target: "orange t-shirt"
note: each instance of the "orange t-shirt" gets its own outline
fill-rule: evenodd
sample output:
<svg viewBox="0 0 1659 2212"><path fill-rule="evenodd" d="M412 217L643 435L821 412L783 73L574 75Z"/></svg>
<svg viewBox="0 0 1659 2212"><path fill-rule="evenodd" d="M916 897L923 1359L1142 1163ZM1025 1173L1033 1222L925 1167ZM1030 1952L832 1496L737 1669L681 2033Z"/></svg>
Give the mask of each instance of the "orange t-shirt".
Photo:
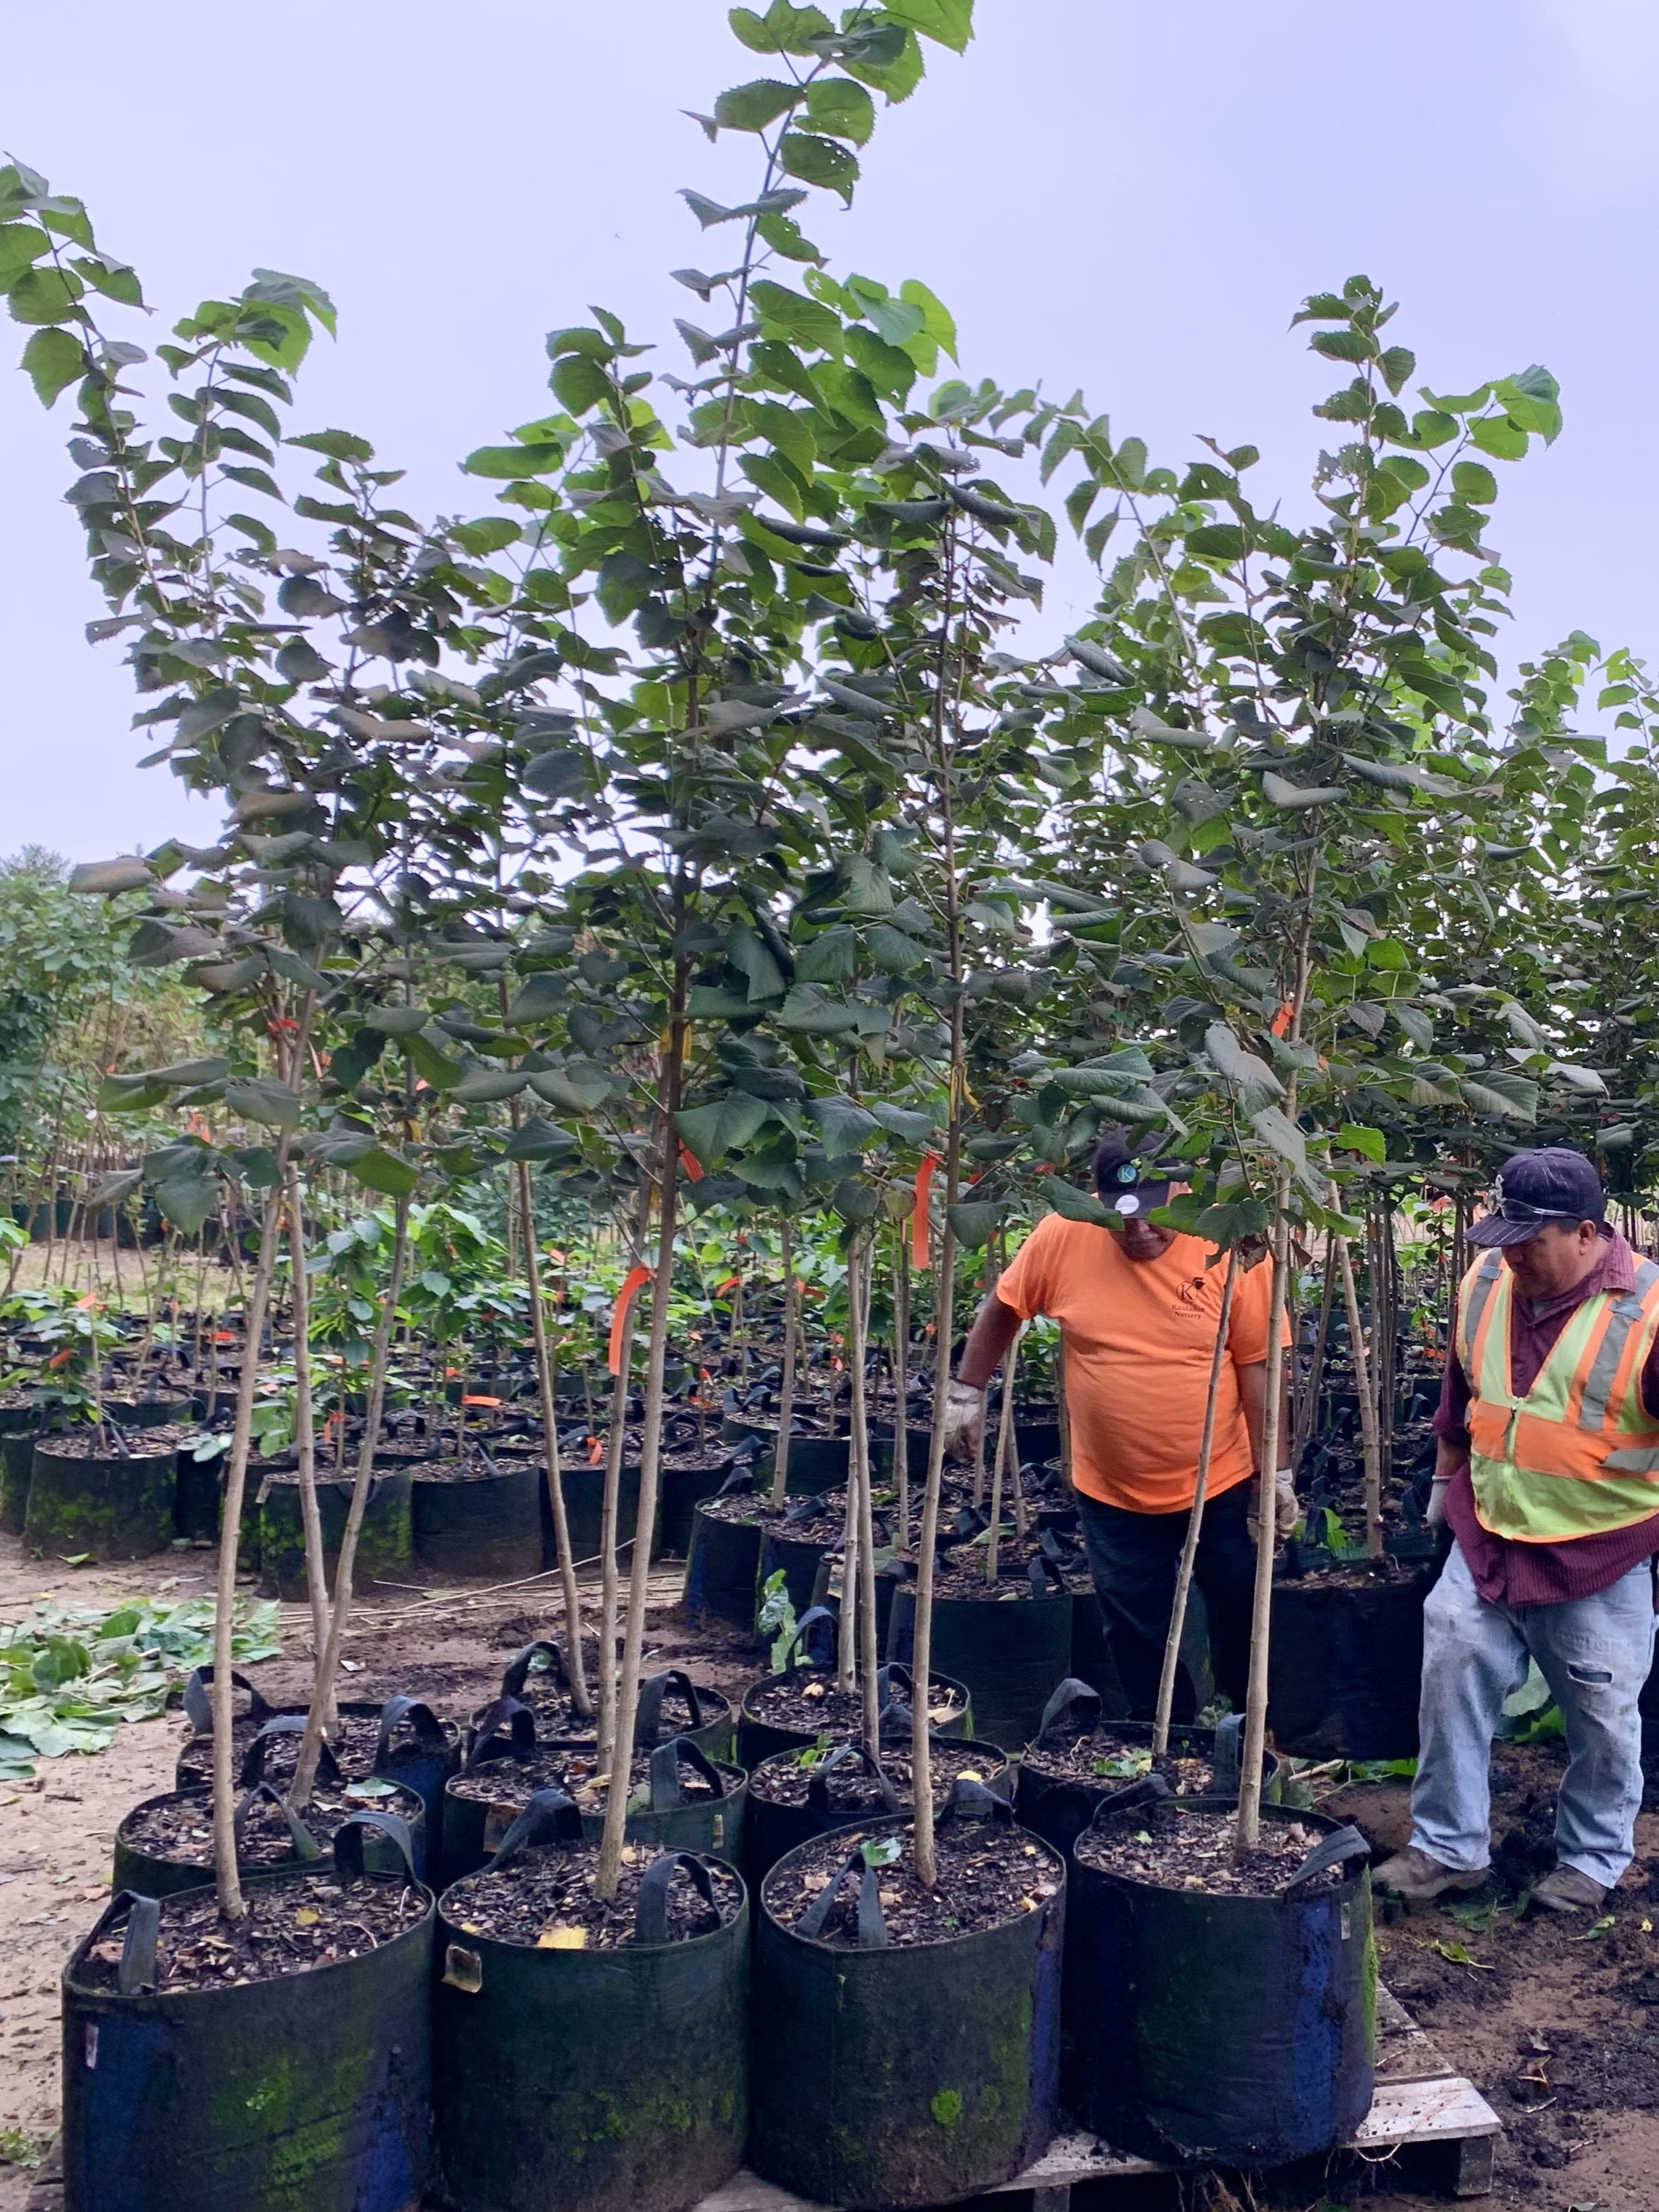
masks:
<svg viewBox="0 0 1659 2212"><path fill-rule="evenodd" d="M1191 1236L1177 1235L1165 1254L1150 1261L1130 1261L1110 1230L1054 1214L1041 1219L996 1285L996 1295L1025 1321L1042 1314L1059 1322L1062 1336L1073 1480L1079 1492L1122 1509L1152 1514L1183 1511L1191 1506L1225 1272L1224 1263L1205 1267L1214 1248ZM1263 1264L1237 1277L1228 1333L1229 1358L1222 1363L1207 1495L1218 1496L1255 1473L1237 1385L1237 1370L1267 1359L1272 1267Z"/></svg>

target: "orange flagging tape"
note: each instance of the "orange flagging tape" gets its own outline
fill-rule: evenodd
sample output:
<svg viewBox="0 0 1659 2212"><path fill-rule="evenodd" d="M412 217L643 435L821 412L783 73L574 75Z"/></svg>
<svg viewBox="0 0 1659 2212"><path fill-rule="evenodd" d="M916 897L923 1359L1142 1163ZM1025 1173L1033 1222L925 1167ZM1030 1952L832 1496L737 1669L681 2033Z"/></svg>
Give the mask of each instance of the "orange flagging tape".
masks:
<svg viewBox="0 0 1659 2212"><path fill-rule="evenodd" d="M623 1334L629 1309L639 1289L651 1279L652 1269L639 1264L629 1272L619 1291L611 1327L607 1363L608 1371L614 1376L619 1372Z"/></svg>
<svg viewBox="0 0 1659 2212"><path fill-rule="evenodd" d="M678 1147L679 1158L688 1177L693 1182L702 1179L704 1170L683 1141Z"/></svg>
<svg viewBox="0 0 1659 2212"><path fill-rule="evenodd" d="M929 1212L931 1182L939 1162L937 1155L929 1153L925 1158L915 1178L915 1204L911 1219L911 1257L913 1268L927 1269L930 1256Z"/></svg>

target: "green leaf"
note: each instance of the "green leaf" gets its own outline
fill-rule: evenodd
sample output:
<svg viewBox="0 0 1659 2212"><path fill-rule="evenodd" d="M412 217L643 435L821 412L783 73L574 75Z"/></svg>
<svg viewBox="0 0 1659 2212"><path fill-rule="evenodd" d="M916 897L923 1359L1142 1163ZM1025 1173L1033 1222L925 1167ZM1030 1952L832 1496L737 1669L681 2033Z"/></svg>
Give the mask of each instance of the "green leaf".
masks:
<svg viewBox="0 0 1659 2212"><path fill-rule="evenodd" d="M1243 557L1249 550L1249 541L1243 529L1234 524L1213 524L1200 526L1188 532L1184 542L1187 550L1197 557L1231 562Z"/></svg>
<svg viewBox="0 0 1659 2212"><path fill-rule="evenodd" d="M963 52L972 36L973 0L886 0L885 13L890 18L956 52Z"/></svg>
<svg viewBox="0 0 1659 2212"><path fill-rule="evenodd" d="M1121 1217L1109 1209L1095 1194L1084 1192L1057 1176L1044 1176L1039 1187L1042 1195L1050 1206L1065 1218L1109 1227L1119 1222Z"/></svg>
<svg viewBox="0 0 1659 2212"><path fill-rule="evenodd" d="M781 140L777 156L782 171L807 183L834 191L849 205L860 170L857 160L836 141L818 135L787 131Z"/></svg>
<svg viewBox="0 0 1659 2212"><path fill-rule="evenodd" d="M1001 1205L989 1202L965 1201L946 1206L946 1218L959 1246L967 1249L979 1249L987 1245L1002 1220L1005 1210Z"/></svg>
<svg viewBox="0 0 1659 2212"><path fill-rule="evenodd" d="M52 326L35 331L24 348L21 365L29 376L40 403L50 409L63 392L85 373L86 357L82 344L67 331Z"/></svg>
<svg viewBox="0 0 1659 2212"><path fill-rule="evenodd" d="M349 1173L367 1188L393 1198L410 1195L418 1183L418 1172L412 1162L377 1144L349 1164Z"/></svg>
<svg viewBox="0 0 1659 2212"><path fill-rule="evenodd" d="M29 267L49 250L51 241L46 233L37 225L26 222L0 223L0 290L7 289Z"/></svg>
<svg viewBox="0 0 1659 2212"><path fill-rule="evenodd" d="M1460 501L1478 505L1486 505L1494 501L1498 495L1497 482L1492 472L1481 464L1467 461L1459 461L1453 464L1451 473L1454 492Z"/></svg>
<svg viewBox="0 0 1659 2212"><path fill-rule="evenodd" d="M600 363L584 354L571 354L556 361L550 379L550 386L564 407L573 415L581 416L605 400L611 391L610 379Z"/></svg>
<svg viewBox="0 0 1659 2212"><path fill-rule="evenodd" d="M813 80L807 88L807 116L814 130L829 137L848 140L860 146L869 140L874 127L874 106L867 89L848 77L824 77Z"/></svg>
<svg viewBox="0 0 1659 2212"><path fill-rule="evenodd" d="M757 133L800 103L804 94L799 86L770 79L762 79L725 91L717 98L714 112L714 120L720 127Z"/></svg>
<svg viewBox="0 0 1659 2212"><path fill-rule="evenodd" d="M522 479L552 472L562 465L566 449L559 443L544 442L478 447L460 465L465 472L489 479Z"/></svg>
<svg viewBox="0 0 1659 2212"><path fill-rule="evenodd" d="M194 1235L216 1211L218 1199L217 1182L212 1176L191 1176L159 1181L152 1188L152 1194L162 1215L185 1235Z"/></svg>
<svg viewBox="0 0 1659 2212"><path fill-rule="evenodd" d="M1471 441L1480 450L1497 459L1510 460L1524 457L1528 445L1528 434L1503 414L1474 417L1467 426Z"/></svg>
<svg viewBox="0 0 1659 2212"><path fill-rule="evenodd" d="M74 318L85 288L75 273L52 266L27 268L11 285L8 295L13 319L26 324L58 325Z"/></svg>
<svg viewBox="0 0 1659 2212"><path fill-rule="evenodd" d="M768 336L781 338L809 349L838 350L842 324L833 310L768 278L757 280L750 287L750 302Z"/></svg>
<svg viewBox="0 0 1659 2212"><path fill-rule="evenodd" d="M825 1152L832 1158L841 1154L859 1152L876 1135L881 1126L872 1113L860 1103L837 1093L811 1099L807 1110L823 1134Z"/></svg>
<svg viewBox="0 0 1659 2212"><path fill-rule="evenodd" d="M264 1125L288 1130L299 1128L303 1104L298 1093L272 1077L258 1076L228 1084L224 1101L230 1112Z"/></svg>
<svg viewBox="0 0 1659 2212"><path fill-rule="evenodd" d="M934 1127L933 1116L926 1113L905 1109L876 1100L869 1109L882 1128L907 1145L918 1147L928 1142Z"/></svg>
<svg viewBox="0 0 1659 2212"><path fill-rule="evenodd" d="M1364 1125L1343 1123L1338 1131L1334 1142L1340 1150L1358 1152L1376 1164L1385 1164L1387 1157L1386 1136L1381 1130Z"/></svg>
<svg viewBox="0 0 1659 2212"><path fill-rule="evenodd" d="M813 39L831 37L836 28L829 17L815 7L793 7L786 0L775 0L763 16L747 8L738 7L728 11L728 23L738 40L750 51L765 53L787 52L811 56Z"/></svg>

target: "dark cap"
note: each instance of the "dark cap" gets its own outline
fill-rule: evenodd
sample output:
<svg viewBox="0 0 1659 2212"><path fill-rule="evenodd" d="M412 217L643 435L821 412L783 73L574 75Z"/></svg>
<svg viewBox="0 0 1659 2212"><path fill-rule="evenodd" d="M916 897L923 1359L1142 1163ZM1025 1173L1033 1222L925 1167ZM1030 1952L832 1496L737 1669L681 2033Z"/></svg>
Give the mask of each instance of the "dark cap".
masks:
<svg viewBox="0 0 1659 2212"><path fill-rule="evenodd" d="M1553 1146L1520 1152L1508 1159L1496 1178L1492 1212L1467 1232L1469 1244L1477 1248L1504 1247L1524 1243L1553 1223L1603 1222L1607 1200L1595 1169L1586 1158L1566 1147Z"/></svg>
<svg viewBox="0 0 1659 2212"><path fill-rule="evenodd" d="M1127 1132L1120 1127L1105 1131L1094 1155L1093 1171L1097 1192L1104 1205L1127 1217L1143 1214L1166 1203L1174 1181L1179 1179L1180 1163L1156 1158L1160 1139L1157 1134L1131 1145Z"/></svg>

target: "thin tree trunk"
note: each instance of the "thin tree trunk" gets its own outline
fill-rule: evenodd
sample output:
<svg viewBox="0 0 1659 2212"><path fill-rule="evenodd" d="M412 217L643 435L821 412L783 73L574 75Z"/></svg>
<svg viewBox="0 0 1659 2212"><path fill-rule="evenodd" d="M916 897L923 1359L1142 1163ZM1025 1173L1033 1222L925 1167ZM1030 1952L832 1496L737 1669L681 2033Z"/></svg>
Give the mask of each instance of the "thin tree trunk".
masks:
<svg viewBox="0 0 1659 2212"><path fill-rule="evenodd" d="M1327 1234L1322 1291L1313 1349L1304 1392L1298 1404L1295 1436L1297 1462L1300 1466L1302 1456L1312 1441L1317 1424L1317 1409L1322 1384L1338 1270L1335 1255L1334 1231Z"/></svg>
<svg viewBox="0 0 1659 2212"><path fill-rule="evenodd" d="M919 1881L930 1888L938 1879L931 1777L930 1702L932 1612L945 1443L942 1419L950 1378L956 1237L947 1217L941 1235L934 1288L935 1345L933 1417L917 1549L912 1662L912 1764L914 1814L914 1863ZM948 1190L954 1194L959 1135L954 1115L950 1137Z"/></svg>
<svg viewBox="0 0 1659 2212"><path fill-rule="evenodd" d="M1351 1341L1360 1424L1364 1474L1367 1556L1373 1559L1383 1557L1382 1510L1382 1471L1381 1446L1350 1249L1345 1237L1336 1240L1343 1293Z"/></svg>
<svg viewBox="0 0 1659 2212"><path fill-rule="evenodd" d="M1281 1172L1276 1181L1267 1344L1268 1347L1257 1515L1257 1535L1249 1665L1235 1842L1239 1852L1254 1850L1259 1843L1262 1773L1268 1686L1271 1611L1276 1533L1273 1487L1279 1455L1285 1364L1282 1340L1289 1260L1289 1173Z"/></svg>
<svg viewBox="0 0 1659 2212"><path fill-rule="evenodd" d="M1060 1472L1063 1487L1068 1492L1074 1492L1071 1424L1066 1391L1064 1339L1055 1346L1054 1368L1057 1420L1060 1444Z"/></svg>
<svg viewBox="0 0 1659 2212"><path fill-rule="evenodd" d="M542 1296L528 1163L518 1162L521 1212L526 1224L524 1247L526 1275L532 1310L532 1337L544 1432L544 1478L555 1532L565 1626L566 1661L573 1710L581 1718L592 1717L592 1706L586 1684L581 1644L581 1615L559 1455L555 1389L545 1315ZM517 1101L513 1107L516 1126Z"/></svg>
<svg viewBox="0 0 1659 2212"><path fill-rule="evenodd" d="M1215 1431L1220 1377L1226 1354L1237 1266L1237 1250L1229 1251L1211 1364L1194 1484L1194 1492L1178 1567L1175 1593L1161 1671L1153 1726L1152 1747L1156 1757L1167 1752L1174 1694L1188 1605L1202 1528Z"/></svg>
<svg viewBox="0 0 1659 2212"><path fill-rule="evenodd" d="M866 1379L870 1278L874 1238L862 1228L855 1232L849 1252L849 1487L855 1499L856 1575L843 1568L841 1647L857 1646L862 1704L862 1729L866 1747L878 1753L879 1706L872 1507Z"/></svg>
<svg viewBox="0 0 1659 2212"><path fill-rule="evenodd" d="M896 1500L896 1547L902 1553L909 1549L911 1502L908 1462L908 1382L910 1329L910 1281L909 1225L902 1218L896 1224L898 1254L895 1288L894 1328L894 1473Z"/></svg>
<svg viewBox="0 0 1659 2212"><path fill-rule="evenodd" d="M617 1547L621 1474L625 1455L627 1413L637 1302L637 1292L624 1316L613 1389L611 1418L607 1439L600 1521L601 1597L598 1682L599 1686L598 1765L601 1771L611 1759L617 1741L617 1644L618 1623L619 1572ZM630 1265L638 1264L648 1229L652 1190L648 1177L642 1176L638 1194L636 1222L629 1249Z"/></svg>
<svg viewBox="0 0 1659 2212"><path fill-rule="evenodd" d="M394 1238L389 1280L378 1322L372 1358L370 1387L356 1471L337 1562L331 1615L288 1802L297 1812L308 1804L314 1783L327 1712L331 1711L352 1600L352 1579L358 1535L367 1508L384 1404L387 1370L407 1249L410 1202L406 1194L395 1200Z"/></svg>
<svg viewBox="0 0 1659 2212"><path fill-rule="evenodd" d="M799 1303L794 1271L793 1222L787 1215L781 1216L781 1259L784 1286L784 1337L779 1397L779 1437L775 1455L771 1501L775 1507L781 1507L787 1493L790 1445L795 1394Z"/></svg>
<svg viewBox="0 0 1659 2212"><path fill-rule="evenodd" d="M1010 1346L1004 1363L1000 1410L993 1470L986 1565L987 1585L994 1586L1000 1572L1000 1540L1004 1481L1015 1449L1013 1414L1014 1383L1020 1342L1025 1328L1023 1322Z"/></svg>
<svg viewBox="0 0 1659 2212"><path fill-rule="evenodd" d="M300 1182L296 1169L289 1162L283 1181L291 1261L295 1406L295 1437L306 1570L313 1626L313 1656L320 1664L330 1624L326 1565L315 1480L315 1440L309 1336L309 1287L306 1267L307 1252ZM331 1710L325 1715L325 1727L333 1728L335 1717Z"/></svg>
<svg viewBox="0 0 1659 2212"><path fill-rule="evenodd" d="M674 1119L679 1106L685 1042L684 1012L684 962L678 963L662 1087L662 1157L657 1264L653 1279L638 1504L621 1676L617 1701L616 1731L594 1893L600 1899L614 1899L621 1869L647 1603L651 1540L656 1512L664 1399L664 1381L677 1218L678 1166Z"/></svg>
<svg viewBox="0 0 1659 2212"><path fill-rule="evenodd" d="M240 1534L258 1362L258 1350L278 1240L278 1218L289 1139L283 1131L277 1143L278 1175L268 1194L262 1223L258 1255L247 1313L247 1343L240 1376L231 1450L223 1500L217 1559L212 1695L212 1835L216 1887L221 1916L236 1923L245 1915L234 1826L235 1771L234 1730L233 1639Z"/></svg>

